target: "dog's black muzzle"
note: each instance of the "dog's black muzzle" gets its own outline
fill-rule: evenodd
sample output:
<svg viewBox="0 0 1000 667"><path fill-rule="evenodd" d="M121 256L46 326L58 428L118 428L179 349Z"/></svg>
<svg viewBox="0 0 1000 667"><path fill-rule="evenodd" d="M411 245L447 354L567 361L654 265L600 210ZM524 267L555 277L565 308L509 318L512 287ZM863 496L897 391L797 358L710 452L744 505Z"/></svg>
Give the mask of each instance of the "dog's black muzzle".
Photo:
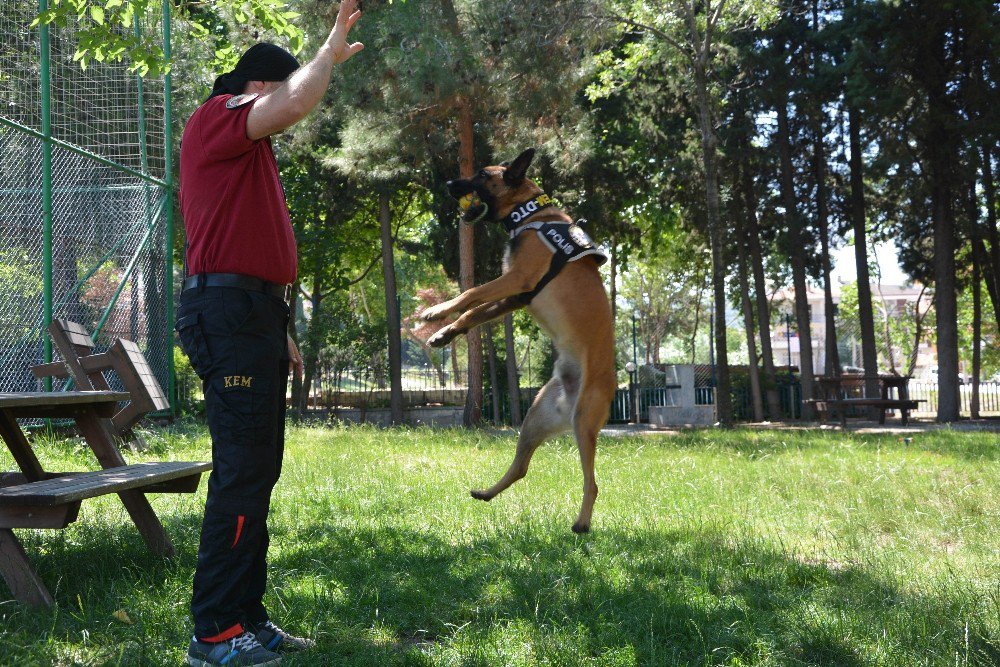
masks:
<svg viewBox="0 0 1000 667"><path fill-rule="evenodd" d="M462 179L448 180L446 184L449 193L453 198L458 199L474 190L474 187L467 181Z"/></svg>

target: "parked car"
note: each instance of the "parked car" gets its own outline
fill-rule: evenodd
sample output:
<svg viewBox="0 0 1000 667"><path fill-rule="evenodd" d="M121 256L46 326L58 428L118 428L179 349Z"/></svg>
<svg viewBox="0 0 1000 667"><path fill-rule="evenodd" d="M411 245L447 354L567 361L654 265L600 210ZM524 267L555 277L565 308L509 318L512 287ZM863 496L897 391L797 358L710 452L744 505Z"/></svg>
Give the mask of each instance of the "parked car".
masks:
<svg viewBox="0 0 1000 667"><path fill-rule="evenodd" d="M927 380L932 383L937 384L938 382L938 367L929 367ZM959 385L964 385L971 382L967 374L960 372L958 374L958 381Z"/></svg>

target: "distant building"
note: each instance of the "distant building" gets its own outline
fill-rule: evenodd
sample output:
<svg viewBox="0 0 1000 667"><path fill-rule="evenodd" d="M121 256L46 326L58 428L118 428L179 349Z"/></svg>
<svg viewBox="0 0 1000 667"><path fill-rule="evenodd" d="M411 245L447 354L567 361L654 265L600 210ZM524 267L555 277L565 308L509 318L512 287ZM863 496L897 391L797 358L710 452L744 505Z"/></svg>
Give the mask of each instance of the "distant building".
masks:
<svg viewBox="0 0 1000 667"><path fill-rule="evenodd" d="M800 366L800 347L794 311L794 290L778 290L773 299L774 308L779 314L779 320L772 326L771 341L775 366ZM871 284L873 308L885 312L888 318L907 318L908 323L913 321L914 305L923 313L932 307L933 295L931 289L923 290L921 285L901 285ZM823 289L808 287L807 291L810 314L814 372L818 374L824 373L826 365L826 324ZM837 326L838 351L841 365L844 370L863 369L860 329L860 322L842 322L838 317ZM887 333L876 318L876 338L880 372L889 372L894 365L896 372L903 373L908 369L909 359L898 346L886 347ZM918 345L913 375L919 378L930 378L937 364L936 346L933 341L933 329L925 324L922 339ZM832 292L835 312L839 307L842 286L834 284Z"/></svg>

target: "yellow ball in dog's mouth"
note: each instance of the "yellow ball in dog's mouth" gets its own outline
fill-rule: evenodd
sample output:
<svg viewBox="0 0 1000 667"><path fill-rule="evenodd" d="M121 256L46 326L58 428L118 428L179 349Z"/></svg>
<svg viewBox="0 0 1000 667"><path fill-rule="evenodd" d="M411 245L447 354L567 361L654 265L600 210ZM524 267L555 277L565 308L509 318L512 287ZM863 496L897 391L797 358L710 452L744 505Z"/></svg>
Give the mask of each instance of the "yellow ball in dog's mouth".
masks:
<svg viewBox="0 0 1000 667"><path fill-rule="evenodd" d="M461 197L458 201L461 210L466 211L475 205L481 203L479 198L475 192L471 192Z"/></svg>

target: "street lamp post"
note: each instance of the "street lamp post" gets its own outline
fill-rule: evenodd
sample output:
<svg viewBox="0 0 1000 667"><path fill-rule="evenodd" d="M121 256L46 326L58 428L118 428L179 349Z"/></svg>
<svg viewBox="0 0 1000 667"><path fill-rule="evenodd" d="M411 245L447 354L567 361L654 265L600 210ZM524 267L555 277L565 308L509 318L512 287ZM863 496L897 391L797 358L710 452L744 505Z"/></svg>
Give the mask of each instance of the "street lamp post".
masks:
<svg viewBox="0 0 1000 667"><path fill-rule="evenodd" d="M789 412L792 419L795 419L795 400L794 377L793 372L790 339L791 341L790 333L791 313L785 313L786 337L786 343L788 359L789 385L788 396L789 394ZM800 354L801 356L801 347Z"/></svg>
<svg viewBox="0 0 1000 667"><path fill-rule="evenodd" d="M630 375L630 403L632 411L632 422L636 424L640 423L640 413L637 392L636 374L638 369L637 358L636 313L633 309L632 314L632 332L633 354L632 361L625 365Z"/></svg>
<svg viewBox="0 0 1000 667"><path fill-rule="evenodd" d="M639 419L638 408L636 398L636 392L635 375L637 367L633 360L626 363L625 368L629 375L629 402L631 413L631 423L639 424Z"/></svg>

